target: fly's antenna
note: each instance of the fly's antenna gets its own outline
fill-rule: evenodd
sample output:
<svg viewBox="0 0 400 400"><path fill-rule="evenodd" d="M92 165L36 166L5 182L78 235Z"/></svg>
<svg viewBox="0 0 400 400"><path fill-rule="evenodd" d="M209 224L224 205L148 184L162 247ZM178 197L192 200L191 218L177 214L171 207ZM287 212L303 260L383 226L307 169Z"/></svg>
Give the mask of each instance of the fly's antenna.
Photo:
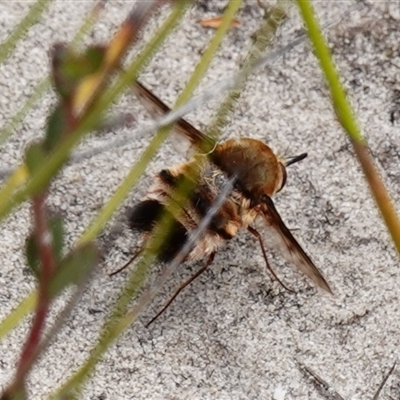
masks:
<svg viewBox="0 0 400 400"><path fill-rule="evenodd" d="M288 157L286 161L285 160L285 165L286 167L303 160L304 159L309 155L307 153L303 153L297 156L292 157Z"/></svg>

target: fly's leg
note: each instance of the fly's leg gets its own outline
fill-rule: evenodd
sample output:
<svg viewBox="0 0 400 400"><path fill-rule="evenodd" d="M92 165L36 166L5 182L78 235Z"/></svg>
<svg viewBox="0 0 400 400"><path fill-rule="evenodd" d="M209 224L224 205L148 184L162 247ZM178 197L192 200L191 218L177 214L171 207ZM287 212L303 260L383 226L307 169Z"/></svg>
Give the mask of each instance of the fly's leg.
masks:
<svg viewBox="0 0 400 400"><path fill-rule="evenodd" d="M273 276L286 290L290 292L294 293L296 292L292 290L287 287L278 277L270 265L268 260L267 255L262 239L262 237L258 231L250 226L247 227L248 231L258 239L263 255L266 265L267 268Z"/></svg>
<svg viewBox="0 0 400 400"><path fill-rule="evenodd" d="M206 264L200 269L197 272L181 285L170 299L165 305L160 312L157 313L156 316L151 319L146 325L146 327L148 327L164 312L175 299L182 290L192 282L199 276L211 265L213 261L215 256L215 252L213 252L209 257Z"/></svg>
<svg viewBox="0 0 400 400"><path fill-rule="evenodd" d="M117 270L109 274L110 278L111 277L115 275L123 270L127 267L142 253L143 249L144 248L140 248L131 258L130 260Z"/></svg>

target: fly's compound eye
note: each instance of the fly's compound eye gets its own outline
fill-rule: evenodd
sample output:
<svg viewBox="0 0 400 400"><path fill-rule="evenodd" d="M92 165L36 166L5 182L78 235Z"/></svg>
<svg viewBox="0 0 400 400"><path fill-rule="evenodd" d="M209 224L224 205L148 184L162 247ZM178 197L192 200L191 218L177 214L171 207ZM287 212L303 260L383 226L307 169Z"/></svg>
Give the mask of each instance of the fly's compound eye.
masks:
<svg viewBox="0 0 400 400"><path fill-rule="evenodd" d="M285 166L281 163L279 163L279 165L281 172L281 184L279 188L278 187L277 192L281 191L285 185L287 180L287 174Z"/></svg>

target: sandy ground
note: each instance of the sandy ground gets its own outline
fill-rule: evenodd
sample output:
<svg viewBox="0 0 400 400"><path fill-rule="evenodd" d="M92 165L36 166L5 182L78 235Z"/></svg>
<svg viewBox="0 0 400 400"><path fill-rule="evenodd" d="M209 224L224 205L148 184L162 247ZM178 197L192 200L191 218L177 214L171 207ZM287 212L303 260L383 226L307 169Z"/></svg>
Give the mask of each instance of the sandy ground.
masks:
<svg viewBox="0 0 400 400"><path fill-rule="evenodd" d="M213 268L196 280L149 330L142 325L151 318L181 281L200 265L182 266L144 315L126 331L99 364L82 397L86 399L334 399L319 390L299 365L308 366L345 399L371 399L383 378L398 357L400 341L400 274L398 259L346 138L336 121L320 71L308 44L302 44L270 67L256 72L250 79L230 123L223 134L223 138L247 136L265 140L278 154L309 152L309 158L290 168L287 186L274 201L283 218L326 277L336 294L331 296L318 292L298 273L292 271L278 254L271 259L278 275L297 293L286 293L266 272L258 244L244 231L217 255ZM380 171L396 203L400 200L399 156L400 152L400 7L398 2L363 2L327 33L336 61ZM106 260L56 341L33 373L28 384L32 399L43 399L86 359L99 330L127 274L110 279L106 273L121 265L136 247L131 234L125 230L116 241L109 241ZM48 49L56 41L70 41L92 6L94 1L55 1L39 23L32 28L0 69L0 127L15 113L49 71ZM129 170L150 138L146 136L132 137L126 145L67 167L53 184L49 204L65 216L69 246L80 235ZM172 102L186 82L213 32L198 25L200 19L221 14L226 1L201 2L186 14L181 24L140 78L168 103ZM22 249L29 226L29 209L25 204L1 225L0 314L1 319L34 287L34 279L27 273ZM248 1L239 14L240 26L230 32L200 88L205 89L234 72L251 42L251 36L262 18L256 1ZM0 168L5 169L19 164L26 143L41 136L54 95L48 92L1 149ZM0 386L9 381L29 325L27 320L0 344ZM115 1L109 2L87 43L106 41L124 19L133 2ZM158 170L185 159L173 144L166 144L153 160L139 186L133 190L125 206L136 204ZM29 8L28 2L9 1L0 3L0 41L4 39ZM355 1L316 2L321 21L331 21L355 5ZM279 31L275 46L289 43L301 30L296 8ZM141 124L151 121L135 98L127 94L115 105L115 112L134 112ZM379 399L400 399L400 372L394 371ZM106 144L130 129L123 129L88 138L80 149ZM188 117L198 127L204 127L211 119L217 104L209 104ZM160 11L149 24L145 37L164 19L167 10ZM56 303L52 315L65 303L65 296ZM114 222L123 219L123 208Z"/></svg>

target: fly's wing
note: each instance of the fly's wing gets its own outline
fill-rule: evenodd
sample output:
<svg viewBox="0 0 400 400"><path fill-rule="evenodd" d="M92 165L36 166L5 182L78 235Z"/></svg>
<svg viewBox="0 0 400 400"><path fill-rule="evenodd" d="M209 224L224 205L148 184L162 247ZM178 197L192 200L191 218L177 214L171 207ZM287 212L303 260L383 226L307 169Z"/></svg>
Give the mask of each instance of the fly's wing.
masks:
<svg viewBox="0 0 400 400"><path fill-rule="evenodd" d="M186 137L192 145L200 149L206 149L207 151L214 148L215 144L215 140L201 132L184 119L180 118L175 122L174 128L177 132ZM136 81L134 88L135 94L144 106L153 117L161 117L170 112L172 110L156 96L151 91L138 81Z"/></svg>
<svg viewBox="0 0 400 400"><path fill-rule="evenodd" d="M275 242L276 247L280 250L282 254L287 260L293 264L307 276L317 285L328 292L332 294L332 291L321 273L293 236L282 220L270 197L266 197L261 209L267 225L267 229L273 231L271 237Z"/></svg>

